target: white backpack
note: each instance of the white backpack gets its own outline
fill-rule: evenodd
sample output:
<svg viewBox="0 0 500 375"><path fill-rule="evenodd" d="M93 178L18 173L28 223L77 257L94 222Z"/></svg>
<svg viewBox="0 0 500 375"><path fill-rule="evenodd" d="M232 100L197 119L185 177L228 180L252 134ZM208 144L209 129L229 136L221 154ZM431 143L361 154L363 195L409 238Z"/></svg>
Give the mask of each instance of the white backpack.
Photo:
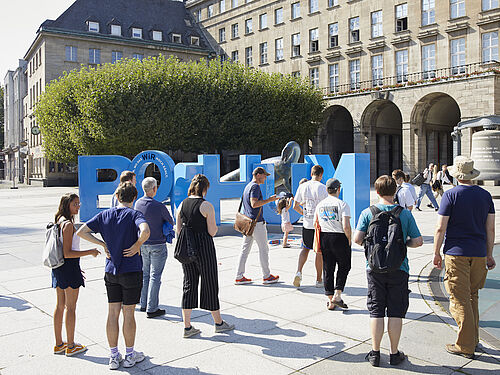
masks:
<svg viewBox="0 0 500 375"><path fill-rule="evenodd" d="M64 264L63 242L60 225L50 222L46 228L46 239L42 259L44 265L52 269L58 268Z"/></svg>

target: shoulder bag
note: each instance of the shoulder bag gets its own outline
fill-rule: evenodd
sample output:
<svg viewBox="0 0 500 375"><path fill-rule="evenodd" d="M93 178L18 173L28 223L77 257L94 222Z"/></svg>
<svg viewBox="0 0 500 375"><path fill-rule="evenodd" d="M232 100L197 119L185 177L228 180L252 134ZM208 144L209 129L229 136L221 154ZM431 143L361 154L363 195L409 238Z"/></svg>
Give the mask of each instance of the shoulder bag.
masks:
<svg viewBox="0 0 500 375"><path fill-rule="evenodd" d="M252 219L245 215L240 212L242 206L243 198L242 196L240 203L238 211L237 211L234 225L234 229L239 232L246 236L252 236L255 226L261 214L262 210L262 206L260 207L259 212L256 218Z"/></svg>
<svg viewBox="0 0 500 375"><path fill-rule="evenodd" d="M194 210L197 206L195 205L192 212L188 223L185 216L181 210L181 215L183 218L182 228L181 229L177 240L174 252L174 258L178 260L181 264L187 264L194 263L198 261L198 254L199 250L196 244L194 233L191 226L191 220Z"/></svg>

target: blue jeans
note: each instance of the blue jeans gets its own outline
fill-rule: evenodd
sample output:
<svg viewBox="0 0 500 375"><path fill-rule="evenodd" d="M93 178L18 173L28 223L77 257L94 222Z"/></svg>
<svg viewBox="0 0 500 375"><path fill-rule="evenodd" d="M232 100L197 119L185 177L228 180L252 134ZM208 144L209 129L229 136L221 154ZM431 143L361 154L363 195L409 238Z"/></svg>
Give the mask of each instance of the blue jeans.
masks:
<svg viewBox="0 0 500 375"><path fill-rule="evenodd" d="M424 183L420 186L420 190L416 205L417 208L419 208L422 200L425 194L428 197L434 207L434 208L438 209L440 207L439 206L433 194L431 186L428 184Z"/></svg>
<svg viewBox="0 0 500 375"><path fill-rule="evenodd" d="M167 257L167 249L166 244L148 245L143 244L141 247L141 254L143 262L143 283L140 301L141 308L146 308L146 312L154 312L158 309L159 299L159 291L161 283L161 278Z"/></svg>

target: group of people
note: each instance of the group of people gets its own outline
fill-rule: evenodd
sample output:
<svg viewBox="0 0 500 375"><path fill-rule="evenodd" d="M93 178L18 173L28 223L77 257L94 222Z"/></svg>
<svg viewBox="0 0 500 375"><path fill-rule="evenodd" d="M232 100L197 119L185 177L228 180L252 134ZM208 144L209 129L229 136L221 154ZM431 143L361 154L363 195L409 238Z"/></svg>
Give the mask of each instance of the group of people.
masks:
<svg viewBox="0 0 500 375"><path fill-rule="evenodd" d="M174 225L168 209L154 198L157 188L155 178L145 178L142 184L145 196L135 202L138 194L133 173L127 172L121 175L121 182L115 193L117 205L101 212L76 230L73 222L80 204L77 194L68 194L62 197L55 219L62 229L65 264L52 272L53 286L57 292L57 303L54 315L55 346L54 353L72 355L85 351L87 347L74 342L75 310L79 287L84 285L78 258L88 255L97 256L100 252L96 249L79 251L79 237L101 246L106 255L106 262L104 279L108 298L108 315L106 329L110 351L109 368L131 367L145 358L144 354L134 350L136 327L134 314L136 304L152 319L166 312L157 306L162 271L167 257L164 228L166 224ZM354 233L350 225L351 214L349 205L340 199L341 181L332 178L322 185L323 168L319 165L312 167L310 180L300 184L295 196L293 206L303 217L303 241L293 285L299 287L302 280L302 271L310 250L315 250L316 286L325 288L328 310L349 308L341 298L351 266L351 242L366 246L366 239L372 235L370 227L381 212L395 213L405 251L398 268L382 274L366 263L368 286L367 305L371 320L372 349L365 357L374 366L380 366L380 345L385 327L384 317L388 317L387 327L390 341L390 365L397 365L407 357L398 349L403 320L409 307L409 264L405 248L422 246L423 240L411 211L415 201L405 175L401 170L394 171L393 176L381 175L374 184L380 202L362 211ZM470 181L478 175L470 158L458 157L450 172L460 185L443 193L434 242L436 268L442 266L441 247L444 242L446 273L445 284L451 299L451 313L460 328L456 343L445 345L448 352L472 358L478 341L478 290L484 286L487 270L496 267L492 253L494 237L494 209L491 194ZM208 178L197 174L191 181L187 197L178 208L175 227L178 234L185 225L193 231L198 254L197 262L182 265L184 274L182 304L184 327L183 337L188 338L201 333L191 323L191 311L198 306L211 312L216 333L233 330L236 326L221 319L218 292L218 277L216 251L213 238L217 232L214 206L204 199L210 186ZM246 262L254 240L258 245L263 284L279 282L279 276L270 273L266 222L262 214L262 206L279 199L274 195L264 200L260 186L269 174L263 167L254 168L252 181L245 187L242 198L242 213L256 221L253 233L243 237L235 281L236 285L249 284L252 280L244 276ZM282 230L286 233L290 231L288 210L292 207L292 199L287 198L278 205L283 220ZM119 318L123 312L123 332L126 348L125 359L118 350ZM66 343L62 338L62 320L66 313ZM201 280L201 293L197 290Z"/></svg>

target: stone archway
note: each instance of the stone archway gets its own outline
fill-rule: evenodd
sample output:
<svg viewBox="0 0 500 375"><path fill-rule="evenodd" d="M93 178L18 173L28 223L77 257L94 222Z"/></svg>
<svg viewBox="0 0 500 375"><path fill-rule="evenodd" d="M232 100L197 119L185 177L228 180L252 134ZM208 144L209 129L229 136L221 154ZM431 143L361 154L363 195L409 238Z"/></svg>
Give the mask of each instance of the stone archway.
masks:
<svg viewBox="0 0 500 375"><path fill-rule="evenodd" d="M371 180L373 181L379 176L385 174L390 175L394 169L402 169L403 161L402 116L398 107L391 100L375 100L366 107L361 118L361 132L366 137L367 143L367 152L370 153L371 165Z"/></svg>
<svg viewBox="0 0 500 375"><path fill-rule="evenodd" d="M411 120L411 127L414 131L415 135L416 163L417 170L422 170L431 162L440 165L445 164L449 165L453 163L453 151L451 133L461 118L461 112L456 100L449 95L441 92L436 92L424 96L416 103L412 111Z"/></svg>
<svg viewBox="0 0 500 375"><path fill-rule="evenodd" d="M338 105L334 105L324 110L324 119L317 136L316 141L318 151L324 154L329 154L335 167L336 167L343 153L350 153L354 152L353 120L351 114L345 107Z"/></svg>

